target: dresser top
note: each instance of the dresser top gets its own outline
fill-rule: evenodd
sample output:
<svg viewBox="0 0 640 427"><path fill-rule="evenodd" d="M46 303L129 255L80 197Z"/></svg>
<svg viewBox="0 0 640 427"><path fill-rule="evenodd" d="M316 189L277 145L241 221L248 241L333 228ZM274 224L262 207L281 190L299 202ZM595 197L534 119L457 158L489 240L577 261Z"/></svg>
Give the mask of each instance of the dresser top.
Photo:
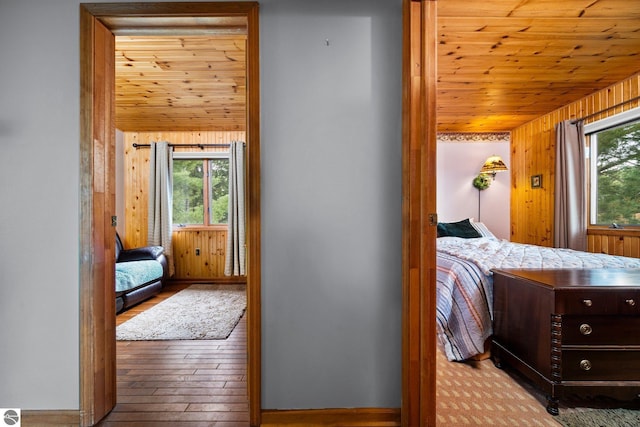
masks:
<svg viewBox="0 0 640 427"><path fill-rule="evenodd" d="M515 278L521 278L554 288L575 287L638 287L640 290L640 269L612 269L602 268L600 269L496 269L492 270L494 274L499 274Z"/></svg>

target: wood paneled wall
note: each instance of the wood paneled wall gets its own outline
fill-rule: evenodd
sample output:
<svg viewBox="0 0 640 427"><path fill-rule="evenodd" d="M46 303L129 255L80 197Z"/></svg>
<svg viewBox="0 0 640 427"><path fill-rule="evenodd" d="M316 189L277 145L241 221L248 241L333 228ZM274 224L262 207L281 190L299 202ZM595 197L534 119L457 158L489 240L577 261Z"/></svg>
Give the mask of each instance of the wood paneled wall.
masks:
<svg viewBox="0 0 640 427"><path fill-rule="evenodd" d="M227 144L234 140L245 141L245 132L128 132L124 132L125 192L125 247L135 247L145 245L147 240L149 148L134 148L132 144L148 144L154 141L167 141L174 145L189 144ZM212 229L196 228L186 228L175 230L173 234L174 244L173 250L175 267L174 279L187 280L203 279L207 280L223 278L227 228L217 227ZM185 148L175 147L174 152L199 150L196 148ZM224 148L204 148L203 151L224 151ZM195 255L195 248L200 248L200 256Z"/></svg>
<svg viewBox="0 0 640 427"><path fill-rule="evenodd" d="M175 263L175 277L182 279L190 279L219 278L224 276L225 254L227 235L227 228L213 230L209 229L192 230L190 229L180 229L173 232L173 247ZM199 248L199 255L196 253Z"/></svg>
<svg viewBox="0 0 640 427"><path fill-rule="evenodd" d="M511 202L511 241L548 246L553 246L553 239L555 160L555 125L564 120L580 118L594 114L636 97L640 94L640 73L618 83L550 113L513 130L511 137L511 169L512 179ZM619 239L638 238L638 234L632 230L615 231L606 229L598 229L598 234L589 236L589 251L601 252L603 239L617 242ZM586 124L639 106L640 102L636 100L606 111L586 120ZM640 257L638 251L632 252L633 244L606 243L607 248L615 247L617 251L622 250L621 255ZM531 179L532 175L542 175L542 188L531 188Z"/></svg>
<svg viewBox="0 0 640 427"><path fill-rule="evenodd" d="M630 230L614 230L606 228L599 229L590 229L587 234L588 250L591 252L640 258L640 231Z"/></svg>

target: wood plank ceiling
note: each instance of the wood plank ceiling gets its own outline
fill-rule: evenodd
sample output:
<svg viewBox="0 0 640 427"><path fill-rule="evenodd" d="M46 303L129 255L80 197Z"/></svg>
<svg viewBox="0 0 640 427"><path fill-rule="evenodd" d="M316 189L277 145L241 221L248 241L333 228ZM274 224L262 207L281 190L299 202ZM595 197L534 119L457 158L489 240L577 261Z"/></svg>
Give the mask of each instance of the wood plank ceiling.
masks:
<svg viewBox="0 0 640 427"><path fill-rule="evenodd" d="M246 52L247 30L246 17L209 18L190 19L182 18L161 22L156 19L143 18L127 21L109 22L116 30L116 128L125 131L194 131L203 130L232 131L245 130L246 106ZM170 25L171 29L156 30L157 24ZM136 28L132 35L128 28Z"/></svg>
<svg viewBox="0 0 640 427"><path fill-rule="evenodd" d="M640 71L640 0L486 0L478 3L465 0L438 0L438 119L440 132L497 132L506 131L630 76ZM116 33L116 126L123 131L244 130L246 91L246 26L229 18L226 22L207 23L207 31L189 31L189 24L168 34L154 32L151 21L148 31L126 32L127 22L122 22L122 31Z"/></svg>
<svg viewBox="0 0 640 427"><path fill-rule="evenodd" d="M473 2L462 0L440 0L438 8L438 118L440 131L461 132L506 131L630 76L640 71L640 0L488 0Z"/></svg>

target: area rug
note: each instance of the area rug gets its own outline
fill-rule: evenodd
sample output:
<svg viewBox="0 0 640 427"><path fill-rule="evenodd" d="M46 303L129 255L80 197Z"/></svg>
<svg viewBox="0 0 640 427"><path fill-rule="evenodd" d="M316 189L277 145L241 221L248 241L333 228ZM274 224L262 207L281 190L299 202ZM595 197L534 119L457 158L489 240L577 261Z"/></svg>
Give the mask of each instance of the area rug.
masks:
<svg viewBox="0 0 640 427"><path fill-rule="evenodd" d="M640 410L618 409L593 409L562 413L562 409L560 409L561 414L555 418L560 424L566 427L636 427L640 426Z"/></svg>
<svg viewBox="0 0 640 427"><path fill-rule="evenodd" d="M207 285L199 284L188 287L120 325L116 329L116 339L123 341L162 340L205 340L226 339L236 326L246 309L246 295L244 286L230 285Z"/></svg>

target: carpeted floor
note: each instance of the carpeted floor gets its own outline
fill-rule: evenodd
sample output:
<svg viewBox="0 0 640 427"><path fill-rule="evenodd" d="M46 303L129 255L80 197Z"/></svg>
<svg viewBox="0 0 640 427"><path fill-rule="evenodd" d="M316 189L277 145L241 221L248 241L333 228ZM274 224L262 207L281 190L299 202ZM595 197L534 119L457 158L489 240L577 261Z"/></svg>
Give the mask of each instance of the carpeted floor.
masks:
<svg viewBox="0 0 640 427"><path fill-rule="evenodd" d="M555 417L547 413L545 395L515 372L496 368L491 360L460 362L449 362L440 348L437 355L437 425L454 427L469 426L514 426L617 427L640 426L640 406L636 403L621 402L610 400L597 400L587 403L583 400L561 401L559 407L560 415ZM632 408L632 411L618 408Z"/></svg>
<svg viewBox="0 0 640 427"><path fill-rule="evenodd" d="M586 409L582 411L569 412L558 416L557 419L563 427L636 427L640 426L640 410L633 410L617 408L615 409Z"/></svg>
<svg viewBox="0 0 640 427"><path fill-rule="evenodd" d="M239 321L246 309L246 295L244 285L192 285L149 309L137 315L116 328L116 340L201 340L226 339Z"/></svg>
<svg viewBox="0 0 640 427"><path fill-rule="evenodd" d="M437 383L436 387L437 426L507 426L511 427L526 426L541 426L556 427L560 425L553 416L547 413L544 405L524 387L514 380L504 371L496 368L490 360L462 362L449 362L440 348L437 357Z"/></svg>

